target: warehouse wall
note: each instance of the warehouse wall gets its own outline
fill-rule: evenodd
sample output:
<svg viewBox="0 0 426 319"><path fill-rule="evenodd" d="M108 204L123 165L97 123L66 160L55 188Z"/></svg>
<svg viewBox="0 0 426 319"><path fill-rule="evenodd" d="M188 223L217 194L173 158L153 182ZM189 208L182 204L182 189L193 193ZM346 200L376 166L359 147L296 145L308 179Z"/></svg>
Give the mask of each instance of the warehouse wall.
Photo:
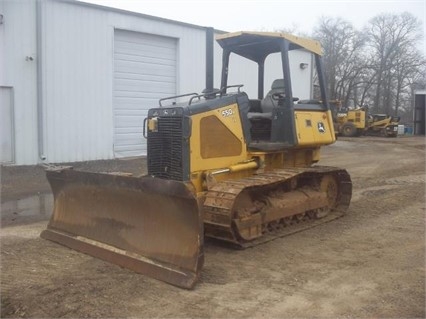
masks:
<svg viewBox="0 0 426 319"><path fill-rule="evenodd" d="M0 26L0 87L2 87L2 97L8 96L2 99L1 111L2 121L10 121L10 133L11 141L3 141L10 138L2 129L2 144L12 142L12 154L17 164L32 164L37 163L37 67L35 17L35 2L19 1L0 1L0 12L3 16L3 22ZM2 162L5 156L5 162L9 162L9 156L2 154ZM4 105L7 100L11 105ZM11 107L11 113L7 108ZM2 117L8 117L6 120Z"/></svg>
<svg viewBox="0 0 426 319"><path fill-rule="evenodd" d="M0 86L13 88L14 98L15 132L15 164L34 164L42 161L39 157L38 139L37 86L37 59L40 59L41 100L41 155L45 156L45 162L66 162L113 158L113 78L114 30L127 30L175 38L178 44L177 94L185 92L202 91L205 81L205 28L150 17L76 2L47 0L40 2L41 13L40 48L41 57L37 57L36 14L37 5L35 1L11 1L1 2L0 12L3 16L4 22L0 27L0 32L4 33L4 39L0 45ZM27 55L34 60L26 60Z"/></svg>
<svg viewBox="0 0 426 319"><path fill-rule="evenodd" d="M13 123L14 160L16 164L35 164L41 162L55 163L114 158L114 111L114 34L118 34L116 30L130 31L176 39L177 55L176 94L200 92L205 88L206 29L202 27L74 1L47 0L39 2L31 1L0 1L0 12L4 17L0 30L3 40L0 40L0 84L3 100L13 100L13 111L10 118ZM231 61L232 68L228 84L244 84L244 89L252 99L257 97L257 69L254 63L232 56ZM297 67L304 57L298 54L292 63L291 71L294 77L294 97L309 98L311 86L306 86L306 77L311 69L301 70ZM273 79L281 77L280 60L276 55L266 65L265 92L269 89ZM215 42L214 49L215 66L214 87L220 87L221 47ZM37 9L39 9L40 32L36 33ZM134 155L144 155L143 150ZM154 99L165 97L160 95Z"/></svg>
<svg viewBox="0 0 426 319"><path fill-rule="evenodd" d="M58 1L45 1L43 5L43 61L44 105L45 121L44 134L46 142L45 154L48 162L92 160L113 158L113 61L114 29L127 30L176 38L178 42L178 59L177 92L200 91L204 88L205 34L204 28L194 28L184 25L172 24L156 19L149 19L118 12L98 9L93 7Z"/></svg>

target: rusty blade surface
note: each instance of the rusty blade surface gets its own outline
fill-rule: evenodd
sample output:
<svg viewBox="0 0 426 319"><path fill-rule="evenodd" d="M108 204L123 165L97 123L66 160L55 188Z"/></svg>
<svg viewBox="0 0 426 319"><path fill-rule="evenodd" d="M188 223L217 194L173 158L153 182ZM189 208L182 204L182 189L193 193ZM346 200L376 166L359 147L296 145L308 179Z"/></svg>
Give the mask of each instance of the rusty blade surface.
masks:
<svg viewBox="0 0 426 319"><path fill-rule="evenodd" d="M54 195L54 211L46 230L42 232L41 237L54 241L69 247L183 288L192 288L199 276L203 263L203 221L197 200L184 183L145 176L140 178L99 173L81 172L70 168L58 171L45 171Z"/></svg>

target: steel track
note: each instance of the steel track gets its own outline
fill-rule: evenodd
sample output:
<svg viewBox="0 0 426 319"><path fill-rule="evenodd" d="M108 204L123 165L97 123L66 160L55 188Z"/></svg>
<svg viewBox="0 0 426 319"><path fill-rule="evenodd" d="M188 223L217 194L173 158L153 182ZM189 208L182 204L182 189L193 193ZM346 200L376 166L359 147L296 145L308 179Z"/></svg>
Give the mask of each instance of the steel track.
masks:
<svg viewBox="0 0 426 319"><path fill-rule="evenodd" d="M352 194L352 183L349 175L347 171L339 168L323 166L316 166L308 168L295 168L281 169L255 175L242 179L219 182L208 191L204 205L204 216L205 232L206 236L217 239L227 241L240 248L246 248L258 245L272 240L278 238L290 235L331 221L344 215L348 208ZM251 241L245 241L239 236L234 223L235 216L233 214L235 201L238 195L245 190L252 189L259 193L275 187L279 187L285 183L291 183L293 179L314 180L318 180L327 175L332 175L336 178L338 187L338 194L335 207L325 216L321 218L317 218L318 214L312 211L294 215L286 219L286 223L279 221L273 221L265 224L259 225L262 229L262 236Z"/></svg>

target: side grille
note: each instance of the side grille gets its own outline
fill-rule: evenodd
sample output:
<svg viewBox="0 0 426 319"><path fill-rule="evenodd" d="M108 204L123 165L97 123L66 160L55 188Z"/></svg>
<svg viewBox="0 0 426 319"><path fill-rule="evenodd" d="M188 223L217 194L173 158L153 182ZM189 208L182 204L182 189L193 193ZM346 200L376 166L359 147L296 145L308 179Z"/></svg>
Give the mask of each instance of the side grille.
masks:
<svg viewBox="0 0 426 319"><path fill-rule="evenodd" d="M148 149L148 174L161 178L181 181L184 180L183 171L183 163L182 158L183 154L182 150L183 140L183 122L182 117L158 117L158 130L155 132L148 132L148 141L147 145Z"/></svg>

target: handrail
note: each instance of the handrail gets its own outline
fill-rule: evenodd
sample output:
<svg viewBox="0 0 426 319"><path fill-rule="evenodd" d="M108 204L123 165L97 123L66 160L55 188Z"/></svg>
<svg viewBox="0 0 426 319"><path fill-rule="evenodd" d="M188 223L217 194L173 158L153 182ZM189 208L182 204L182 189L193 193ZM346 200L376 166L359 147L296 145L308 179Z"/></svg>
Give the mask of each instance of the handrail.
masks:
<svg viewBox="0 0 426 319"><path fill-rule="evenodd" d="M159 107L163 107L162 103L160 102L167 100L188 96L192 96L189 101L187 105L191 105L194 99L198 99L199 100L203 97L207 98L213 96L217 96L215 95L220 94L221 97L225 93L228 88L232 88L234 87L238 88L238 93L241 93L241 87L243 87L243 84L238 84L236 85L231 85L224 87L220 89L214 89L213 91L201 93L202 94L195 93L191 93L173 96L168 97L160 99L159 102Z"/></svg>
<svg viewBox="0 0 426 319"><path fill-rule="evenodd" d="M162 107L164 106L160 103L163 101L171 99L178 98L182 97L189 96L193 95L198 96L198 93L189 93L187 94L172 96L160 99L159 102L159 106Z"/></svg>
<svg viewBox="0 0 426 319"><path fill-rule="evenodd" d="M231 85L227 86L221 88L220 91L221 93L225 93L228 88L230 88L237 87L238 89L238 93L241 93L240 88L244 86L243 84L239 84L235 85Z"/></svg>

